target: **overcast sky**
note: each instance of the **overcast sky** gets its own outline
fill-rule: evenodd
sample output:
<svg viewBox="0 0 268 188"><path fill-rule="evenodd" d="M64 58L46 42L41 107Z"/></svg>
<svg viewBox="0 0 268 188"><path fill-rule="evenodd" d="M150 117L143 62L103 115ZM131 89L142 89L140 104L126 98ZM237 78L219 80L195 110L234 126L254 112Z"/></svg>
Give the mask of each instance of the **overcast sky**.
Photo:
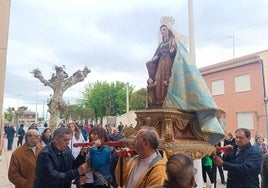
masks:
<svg viewBox="0 0 268 188"><path fill-rule="evenodd" d="M172 16L176 19L175 27L178 32L188 36L188 0L182 0L48 0L20 0L11 2L11 9L5 89L4 110L8 107L28 106L33 112L37 103L39 114L43 112L43 105L52 92L50 88L45 86L29 72L38 67L46 79L50 79L54 65L64 65L69 76L79 69L81 70L86 66L92 71L84 81L70 88L64 95L64 100L74 103L77 98L81 97L81 92L88 83L95 83L97 80L111 82L117 81L128 82L137 89L145 87L148 76L145 64L153 55L158 45L158 33L161 16ZM268 0L193 0L195 38L196 64L199 68L231 59L233 58L233 43L235 47L235 57L238 57L268 49L268 10Z"/></svg>

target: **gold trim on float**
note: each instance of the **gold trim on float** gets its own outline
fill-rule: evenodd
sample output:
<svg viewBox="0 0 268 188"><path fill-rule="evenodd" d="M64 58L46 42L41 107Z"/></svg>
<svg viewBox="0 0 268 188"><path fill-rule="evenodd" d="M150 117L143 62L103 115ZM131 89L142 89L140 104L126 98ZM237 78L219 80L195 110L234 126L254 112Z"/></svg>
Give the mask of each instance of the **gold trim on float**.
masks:
<svg viewBox="0 0 268 188"><path fill-rule="evenodd" d="M175 109L161 109L159 108L155 109L149 109L136 111L137 116L136 120L138 125L134 128L127 128L124 132L125 136L120 141L123 147L127 147L133 150L135 136L140 129L144 126L150 126L155 128L159 135L160 139L160 143L159 148L164 150L168 156L178 152L183 153L187 155L193 159L200 159L206 155L210 155L215 152L215 147L207 143L209 139L209 134L205 133L200 133L196 128L197 121L194 115L189 113L179 111Z"/></svg>

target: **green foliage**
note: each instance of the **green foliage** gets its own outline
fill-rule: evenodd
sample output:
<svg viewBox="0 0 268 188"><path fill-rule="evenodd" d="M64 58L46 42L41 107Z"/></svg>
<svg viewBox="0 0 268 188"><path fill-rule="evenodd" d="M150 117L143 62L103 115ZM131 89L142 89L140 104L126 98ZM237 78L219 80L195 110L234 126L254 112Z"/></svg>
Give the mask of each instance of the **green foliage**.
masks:
<svg viewBox="0 0 268 188"><path fill-rule="evenodd" d="M4 116L7 121L11 122L13 118L14 115L7 112L4 112Z"/></svg>
<svg viewBox="0 0 268 188"><path fill-rule="evenodd" d="M122 114L126 112L126 84L122 82L117 81L114 83L110 83L97 81L97 82L91 85L88 85L83 93L83 99L80 100L80 103L93 110L96 118L97 117L110 116L115 116L119 114ZM128 90L130 96L132 93L134 88L130 85Z"/></svg>
<svg viewBox="0 0 268 188"><path fill-rule="evenodd" d="M67 120L70 116L72 119L72 120L89 119L90 119L94 118L94 114L91 109L88 108L83 105L79 104L73 104L75 105L70 105L66 107L66 110L65 108L63 115L64 113L64 118Z"/></svg>
<svg viewBox="0 0 268 188"><path fill-rule="evenodd" d="M132 110L136 110L145 109L146 107L146 100L147 90L144 88L142 88L138 90L133 93L130 99L130 109Z"/></svg>
<svg viewBox="0 0 268 188"><path fill-rule="evenodd" d="M27 110L29 108L26 106L20 106L19 108L18 106L17 112L23 112Z"/></svg>
<svg viewBox="0 0 268 188"><path fill-rule="evenodd" d="M18 107L18 108L16 111L14 107L8 107L7 111L3 113L5 114L4 115L5 119L9 121L9 122L14 121L15 121L16 124L18 120L18 115L27 110L29 108L26 106L22 106Z"/></svg>

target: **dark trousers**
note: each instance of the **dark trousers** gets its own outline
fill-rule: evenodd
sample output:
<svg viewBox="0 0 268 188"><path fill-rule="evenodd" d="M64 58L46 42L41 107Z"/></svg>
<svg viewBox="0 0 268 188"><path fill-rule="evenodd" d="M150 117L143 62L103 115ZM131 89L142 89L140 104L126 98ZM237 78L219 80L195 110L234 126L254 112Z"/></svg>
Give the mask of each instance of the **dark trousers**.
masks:
<svg viewBox="0 0 268 188"><path fill-rule="evenodd" d="M220 166L215 165L213 162L212 171L215 183L217 179L217 175L215 174L217 174L216 170L217 172L217 167L218 167L219 175L220 173L221 183L224 183L225 181L225 179L223 170L224 169Z"/></svg>
<svg viewBox="0 0 268 188"><path fill-rule="evenodd" d="M87 183L81 186L83 188L95 188L94 183Z"/></svg>
<svg viewBox="0 0 268 188"><path fill-rule="evenodd" d="M14 137L8 137L7 150L12 150L13 140L14 142Z"/></svg>
<svg viewBox="0 0 268 188"><path fill-rule="evenodd" d="M207 182L206 173L208 174L209 178L211 183L214 183L213 174L212 175L212 170L211 166L202 166L202 173L203 179L205 183Z"/></svg>
<svg viewBox="0 0 268 188"><path fill-rule="evenodd" d="M80 185L80 183L79 178L78 178L74 180L73 183L74 184L76 185L76 188L82 188L84 186Z"/></svg>
<svg viewBox="0 0 268 188"><path fill-rule="evenodd" d="M17 146L22 145L23 137L24 136L18 136Z"/></svg>

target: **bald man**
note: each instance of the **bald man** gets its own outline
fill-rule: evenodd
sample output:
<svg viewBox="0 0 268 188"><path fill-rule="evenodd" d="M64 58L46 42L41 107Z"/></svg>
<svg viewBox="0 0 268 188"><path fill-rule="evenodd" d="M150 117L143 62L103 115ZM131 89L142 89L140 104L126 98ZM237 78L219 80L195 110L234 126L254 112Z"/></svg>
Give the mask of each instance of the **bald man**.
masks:
<svg viewBox="0 0 268 188"><path fill-rule="evenodd" d="M167 178L166 173L166 166L167 158L165 152L162 150L158 149L159 141L159 137L157 131L152 127L144 126L138 132L136 137L134 141L134 147L137 155L129 159L125 158L122 168L120 163L117 163L116 170L116 179L118 183L123 184L128 188L136 188L149 187L163 184L165 179Z"/></svg>
<svg viewBox="0 0 268 188"><path fill-rule="evenodd" d="M35 129L29 129L25 134L25 140L26 142L21 146L16 148L16 149L12 154L8 171L8 175L9 181L13 183L14 184L16 188L33 188L33 184L35 177L35 170L37 157L42 148L43 147L39 144L40 140L40 136L39 132Z"/></svg>

